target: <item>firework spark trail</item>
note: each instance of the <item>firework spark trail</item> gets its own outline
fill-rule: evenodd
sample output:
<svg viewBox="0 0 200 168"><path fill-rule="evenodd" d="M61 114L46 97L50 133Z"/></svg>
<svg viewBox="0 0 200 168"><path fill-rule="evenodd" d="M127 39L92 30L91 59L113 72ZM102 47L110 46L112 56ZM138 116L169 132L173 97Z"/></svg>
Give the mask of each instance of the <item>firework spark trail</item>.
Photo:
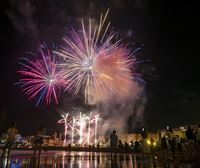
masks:
<svg viewBox="0 0 200 168"><path fill-rule="evenodd" d="M37 101L36 105L38 106L43 99L48 106L51 102L53 100L58 104L58 95L59 90L65 86L66 82L63 75L62 70L55 65L59 62L54 59L54 58L52 53L47 49L43 49L38 56L40 58L35 58L35 60L32 56L31 59L25 58L21 60L22 61L18 63L22 65L21 71L20 69L18 72L22 77L17 84L20 84L23 89L23 90L29 97L29 99L36 99L37 97Z"/></svg>
<svg viewBox="0 0 200 168"><path fill-rule="evenodd" d="M97 130L98 126L99 114L98 114L94 116L95 127L94 134L95 138L94 139L94 143L96 146L97 142Z"/></svg>
<svg viewBox="0 0 200 168"><path fill-rule="evenodd" d="M59 51L55 51L56 55L60 56L64 58L65 62L59 65L64 68L65 77L69 83L65 89L77 95L82 88L84 92L86 103L94 104L100 101L105 101L115 96L122 98L128 96L132 90L132 89L136 83L133 79L134 78L130 67L135 63L135 59L132 56L131 52L124 46L120 44L120 40L113 42L115 37L115 32L108 33L108 31L110 24L104 25L108 14L108 10L105 15L106 16L101 15L99 25L94 24L90 18L87 29L83 21L81 23L82 27L82 31L81 33L72 29L71 33L71 37L64 37L64 45ZM69 47L72 50L68 50Z"/></svg>
<svg viewBox="0 0 200 168"><path fill-rule="evenodd" d="M74 137L75 125L77 121L78 120L73 117L72 119L72 123L71 127L72 131L71 139L72 145L74 142Z"/></svg>
<svg viewBox="0 0 200 168"><path fill-rule="evenodd" d="M66 144L66 139L68 128L68 123L70 122L71 118L69 118L69 113L64 114L66 115L61 115L62 117L63 118L58 121L59 124L64 124L64 137L63 146L67 145Z"/></svg>
<svg viewBox="0 0 200 168"><path fill-rule="evenodd" d="M88 117L88 137L87 142L88 140L88 145L90 145L90 140L91 126L91 116L92 112L91 111Z"/></svg>
<svg viewBox="0 0 200 168"><path fill-rule="evenodd" d="M82 145L83 141L83 131L85 123L85 116L86 115L82 114L82 112L80 112L79 119L79 144Z"/></svg>
<svg viewBox="0 0 200 168"><path fill-rule="evenodd" d="M63 118L58 121L59 124L64 124L64 139L63 146L65 146L67 141L67 139L66 138L69 133L70 130L71 132L71 140L72 146L75 142L75 141L74 137L78 134L79 138L77 142L81 145L86 144L90 145L91 141L91 137L93 134L94 136L94 143L96 146L97 142L97 136L98 122L100 118L99 114L96 114L92 116L92 112L90 112L90 114L88 116L80 112L78 116L72 117L67 113L63 115L60 116ZM91 134L92 132L92 135Z"/></svg>

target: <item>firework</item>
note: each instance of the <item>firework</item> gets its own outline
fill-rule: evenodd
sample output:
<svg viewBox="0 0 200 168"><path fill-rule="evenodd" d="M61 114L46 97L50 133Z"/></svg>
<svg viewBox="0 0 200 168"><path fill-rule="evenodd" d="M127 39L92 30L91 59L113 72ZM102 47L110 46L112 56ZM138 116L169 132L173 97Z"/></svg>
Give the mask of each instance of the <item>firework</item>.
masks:
<svg viewBox="0 0 200 168"><path fill-rule="evenodd" d="M97 130L98 126L99 114L98 114L94 116L95 128L95 134L94 143L96 146L97 142Z"/></svg>
<svg viewBox="0 0 200 168"><path fill-rule="evenodd" d="M47 49L42 48L38 56L36 58L32 55L31 59L25 58L21 59L21 61L19 62L22 66L21 70L17 71L22 77L17 84L20 84L23 90L29 97L29 99L37 99L37 104L36 102L37 107L39 105L41 101L45 101L46 104L49 105L53 99L58 105L58 95L57 95L60 89L66 85L66 81L64 79L63 74L61 69L57 67L57 65L58 61L56 61L51 52Z"/></svg>
<svg viewBox="0 0 200 168"><path fill-rule="evenodd" d="M135 61L132 56L129 50L121 44L120 45L120 40L115 40L115 32L108 33L108 31L110 24L104 25L108 14L108 10L105 15L106 16L101 15L99 24L97 26L90 18L89 23L87 28L82 20L82 32L73 30L71 32L71 36L64 37L65 45L57 52L55 51L56 54L64 58L65 62L59 65L63 68L65 79L67 79L69 83L66 85L66 89L74 94L78 94L80 90L84 89L84 92L86 103L93 104L98 102L107 100L115 96L119 98L123 98L131 93L131 90L135 84L133 79L133 75L130 68Z"/></svg>
<svg viewBox="0 0 200 168"><path fill-rule="evenodd" d="M66 146L67 140L67 136L70 136L71 134L71 140L69 142L71 141L72 145L76 142L81 145L86 144L90 145L91 137L94 137L94 143L96 146L97 142L97 138L98 122L100 119L100 118L99 114L92 115L92 111L87 117L87 115L80 112L79 115L73 117L68 114L70 113L67 113L63 115L60 116L63 118L58 121L59 124L64 124L64 137L63 146ZM79 137L78 141L77 138L75 141L75 137Z"/></svg>
<svg viewBox="0 0 200 168"><path fill-rule="evenodd" d="M67 145L66 144L66 139L68 128L68 124L71 119L69 116L69 113L64 114L66 115L62 115L62 119L61 119L57 122L60 124L64 124L64 137L63 146Z"/></svg>
<svg viewBox="0 0 200 168"><path fill-rule="evenodd" d="M85 117L86 119L85 115L80 112L79 121L79 144L82 145L83 141L83 135L84 125L85 127L86 123Z"/></svg>

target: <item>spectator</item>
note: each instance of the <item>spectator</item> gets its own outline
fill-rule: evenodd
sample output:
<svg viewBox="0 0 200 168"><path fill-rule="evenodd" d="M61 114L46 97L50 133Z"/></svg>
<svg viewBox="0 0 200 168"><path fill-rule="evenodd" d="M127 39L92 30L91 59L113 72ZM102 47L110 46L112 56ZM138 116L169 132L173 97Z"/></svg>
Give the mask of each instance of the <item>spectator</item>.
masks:
<svg viewBox="0 0 200 168"><path fill-rule="evenodd" d="M188 126L188 129L186 131L186 135L188 143L188 150L192 153L194 146L194 134L190 126Z"/></svg>
<svg viewBox="0 0 200 168"><path fill-rule="evenodd" d="M118 146L119 148L123 148L123 145L121 140L118 141Z"/></svg>
<svg viewBox="0 0 200 168"><path fill-rule="evenodd" d="M38 149L39 155L40 156L42 144L43 144L43 138L44 134L42 126L40 126L37 131L36 134L34 142L34 157Z"/></svg>
<svg viewBox="0 0 200 168"><path fill-rule="evenodd" d="M189 143L194 143L194 134L190 126L188 126L188 129L186 131L186 136Z"/></svg>
<svg viewBox="0 0 200 168"><path fill-rule="evenodd" d="M165 135L161 138L161 148L165 153L167 150L167 141Z"/></svg>
<svg viewBox="0 0 200 168"><path fill-rule="evenodd" d="M0 157L4 157L6 150L8 150L7 155L9 156L10 151L15 141L15 138L18 133L19 135L19 132L17 128L16 129L16 124L15 122L13 123L12 124L10 128L8 128L7 133L7 137L6 144L3 150L2 156Z"/></svg>
<svg viewBox="0 0 200 168"><path fill-rule="evenodd" d="M196 140L199 147L200 145L200 125L199 123L196 131Z"/></svg>
<svg viewBox="0 0 200 168"><path fill-rule="evenodd" d="M129 145L125 140L125 150L128 151L129 149Z"/></svg>
<svg viewBox="0 0 200 168"><path fill-rule="evenodd" d="M135 148L134 147L134 144L132 140L130 143L131 143L131 149Z"/></svg>
<svg viewBox="0 0 200 168"><path fill-rule="evenodd" d="M182 152L182 149L181 140L179 136L180 135L176 135L175 138L176 145L179 152Z"/></svg>
<svg viewBox="0 0 200 168"><path fill-rule="evenodd" d="M170 149L172 153L175 153L175 144L174 135L173 131L171 127L168 128L170 129L168 129L166 134L168 138L168 144L169 142Z"/></svg>
<svg viewBox="0 0 200 168"><path fill-rule="evenodd" d="M112 134L110 136L110 142L111 150L115 150L117 147L118 138L116 134L116 133L115 129Z"/></svg>
<svg viewBox="0 0 200 168"><path fill-rule="evenodd" d="M138 141L136 139L134 147L134 152L140 152L140 145Z"/></svg>

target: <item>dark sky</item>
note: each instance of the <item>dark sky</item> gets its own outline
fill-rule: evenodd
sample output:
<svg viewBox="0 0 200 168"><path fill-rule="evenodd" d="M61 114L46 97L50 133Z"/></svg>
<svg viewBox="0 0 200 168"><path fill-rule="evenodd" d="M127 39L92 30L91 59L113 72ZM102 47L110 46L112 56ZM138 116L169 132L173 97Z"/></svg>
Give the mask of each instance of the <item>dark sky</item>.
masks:
<svg viewBox="0 0 200 168"><path fill-rule="evenodd" d="M144 45L138 56L144 60L150 60L150 63L145 63L140 67L144 69L144 78L147 82L146 89L146 93L148 100L145 112L144 120L145 126L150 129L164 127L167 125L175 126L189 124L198 123L200 118L200 91L199 87L200 83L198 67L199 69L197 45L197 24L199 23L197 4L190 1L179 1L169 0L165 1L153 0L94 0L90 2L86 0L75 0L71 1L61 0L35 0L34 2L22 0L1 1L0 36L1 57L0 66L1 70L0 95L0 110L7 113L6 125L15 120L20 130L26 133L32 132L41 124L51 130L60 128L56 123L59 116L56 110L57 106L53 105L49 107L41 106L36 108L34 102L28 101L27 98L15 84L19 77L15 72L19 67L17 63L19 57L22 57L26 51L34 51L38 42L45 42L47 43L59 41L66 30L67 25L72 24L79 18L85 18L92 15L96 17L101 11L105 12L108 7L110 8L110 19L114 28L123 34L129 30L133 31L132 40L136 47L143 43ZM149 77L148 72L154 75Z"/></svg>

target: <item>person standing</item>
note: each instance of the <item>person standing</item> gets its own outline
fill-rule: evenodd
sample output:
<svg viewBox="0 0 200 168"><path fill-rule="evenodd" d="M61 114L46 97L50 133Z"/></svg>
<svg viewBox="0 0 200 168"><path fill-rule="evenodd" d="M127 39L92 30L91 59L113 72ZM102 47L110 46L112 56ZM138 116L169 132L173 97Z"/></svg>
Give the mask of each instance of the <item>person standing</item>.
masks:
<svg viewBox="0 0 200 168"><path fill-rule="evenodd" d="M198 124L198 126L196 130L196 140L199 147L200 147L200 124Z"/></svg>
<svg viewBox="0 0 200 168"><path fill-rule="evenodd" d="M189 146L189 148L191 148L192 149L194 145L194 134L190 126L188 126L188 129L186 131L186 135Z"/></svg>
<svg viewBox="0 0 200 168"><path fill-rule="evenodd" d="M112 134L110 136L110 142L111 150L113 151L117 148L118 138L116 134L116 133L115 129Z"/></svg>
<svg viewBox="0 0 200 168"><path fill-rule="evenodd" d="M15 138L18 133L19 135L19 132L17 128L16 129L16 124L14 121L9 129L8 127L7 133L7 137L6 144L3 150L3 152L1 156L1 157L5 157L4 156L7 149L8 151L7 155L9 155L11 149L15 141Z"/></svg>
<svg viewBox="0 0 200 168"><path fill-rule="evenodd" d="M40 126L37 131L36 134L34 142L34 156L35 156L38 149L39 155L40 157L41 151L41 150L43 142L43 138L44 134L42 126Z"/></svg>
<svg viewBox="0 0 200 168"><path fill-rule="evenodd" d="M168 144L169 142L170 149L172 153L175 153L175 146L174 135L173 131L171 127L169 127L169 128L166 133L166 134L168 138Z"/></svg>
<svg viewBox="0 0 200 168"><path fill-rule="evenodd" d="M176 134L175 139L176 145L179 152L182 152L182 148L181 139L178 134L177 136Z"/></svg>

